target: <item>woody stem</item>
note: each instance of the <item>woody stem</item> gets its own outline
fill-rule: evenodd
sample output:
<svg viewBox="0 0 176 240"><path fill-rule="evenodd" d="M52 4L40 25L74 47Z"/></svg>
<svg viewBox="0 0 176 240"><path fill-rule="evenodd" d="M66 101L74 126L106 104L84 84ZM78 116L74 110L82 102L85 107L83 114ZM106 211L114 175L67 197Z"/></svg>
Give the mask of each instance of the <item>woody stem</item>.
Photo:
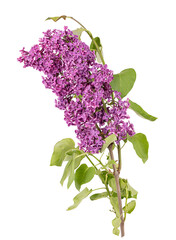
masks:
<svg viewBox="0 0 176 240"><path fill-rule="evenodd" d="M120 226L121 232L121 237L123 237L125 235L124 230L124 220L122 207L121 194L119 181L120 169L117 170L116 166L117 165L113 164L114 175L115 179L117 192L118 202L120 216L121 222ZM112 160L114 160L114 156L112 148L113 146L113 144L110 144L109 147L108 147L111 159ZM119 164L121 161L121 155L119 151L120 148L118 148L118 158L120 155Z"/></svg>

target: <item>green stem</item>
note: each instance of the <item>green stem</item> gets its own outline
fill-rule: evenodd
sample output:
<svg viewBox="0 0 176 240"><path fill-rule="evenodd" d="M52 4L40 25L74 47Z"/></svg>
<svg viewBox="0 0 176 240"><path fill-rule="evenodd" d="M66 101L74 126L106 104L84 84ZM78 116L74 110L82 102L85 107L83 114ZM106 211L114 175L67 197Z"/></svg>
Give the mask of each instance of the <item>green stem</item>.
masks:
<svg viewBox="0 0 176 240"><path fill-rule="evenodd" d="M103 98L102 99L103 107L105 112L108 113L106 105Z"/></svg>
<svg viewBox="0 0 176 240"><path fill-rule="evenodd" d="M96 190L107 189L104 187L100 188L98 188L91 191L98 191Z"/></svg>
<svg viewBox="0 0 176 240"><path fill-rule="evenodd" d="M112 102L113 106L115 102L114 93L115 92L112 92Z"/></svg>
<svg viewBox="0 0 176 240"><path fill-rule="evenodd" d="M126 220L127 206L128 194L128 190L126 185L126 196L125 205L124 218L124 222Z"/></svg>
<svg viewBox="0 0 176 240"><path fill-rule="evenodd" d="M107 173L106 176L105 183L104 183L108 194L109 196L110 198L111 196L108 186L107 181L108 177Z"/></svg>
<svg viewBox="0 0 176 240"><path fill-rule="evenodd" d="M95 169L98 170L97 168L89 157L86 155L86 156Z"/></svg>
<svg viewBox="0 0 176 240"><path fill-rule="evenodd" d="M97 129L100 133L100 134L104 140L105 136L99 127L97 123L95 124L97 125L95 125Z"/></svg>
<svg viewBox="0 0 176 240"><path fill-rule="evenodd" d="M111 195L107 184L105 182L105 189L106 189L109 196L110 198ZM86 156L95 169L98 171L97 167L96 167L90 158L86 155ZM100 159L98 159L93 155L92 154L90 155L94 157L98 160ZM104 166L104 165L103 164L103 166ZM101 179L101 178L100 177L100 179Z"/></svg>
<svg viewBox="0 0 176 240"><path fill-rule="evenodd" d="M111 193L110 192L107 184L105 184L105 187L109 196L110 197L111 197Z"/></svg>
<svg viewBox="0 0 176 240"><path fill-rule="evenodd" d="M97 157L90 153L89 155L90 155L96 159L99 163L100 164L105 168L107 168L105 166Z"/></svg>
<svg viewBox="0 0 176 240"><path fill-rule="evenodd" d="M105 152L105 150L100 157L100 162L102 158Z"/></svg>
<svg viewBox="0 0 176 240"><path fill-rule="evenodd" d="M123 145L121 148L121 150L122 150L126 143L125 141Z"/></svg>
<svg viewBox="0 0 176 240"><path fill-rule="evenodd" d="M77 20L75 18L68 16L64 16L67 18L69 18L73 20L79 24L87 33L92 40L95 46L100 57L103 64L104 66L105 64L105 62L102 54L96 42L93 37L93 36L90 31L88 31L86 27Z"/></svg>

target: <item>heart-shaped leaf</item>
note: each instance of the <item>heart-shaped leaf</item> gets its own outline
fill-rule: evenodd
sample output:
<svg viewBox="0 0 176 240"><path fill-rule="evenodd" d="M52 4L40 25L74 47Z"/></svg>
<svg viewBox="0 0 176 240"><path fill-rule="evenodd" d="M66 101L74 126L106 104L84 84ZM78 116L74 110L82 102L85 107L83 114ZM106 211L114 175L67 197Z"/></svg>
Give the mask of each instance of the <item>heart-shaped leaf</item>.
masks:
<svg viewBox="0 0 176 240"><path fill-rule="evenodd" d="M93 178L95 174L95 168L93 167L89 167L85 164L83 164L76 170L75 177L75 185L78 190L80 190L81 186L82 185L91 181Z"/></svg>
<svg viewBox="0 0 176 240"><path fill-rule="evenodd" d="M126 96L129 93L133 86L135 82L136 78L136 73L134 69L130 68L122 71L118 74L115 74L113 79L110 84L113 90L120 92L121 92L121 96L122 98Z"/></svg>
<svg viewBox="0 0 176 240"><path fill-rule="evenodd" d="M75 144L73 140L70 138L66 138L64 139L63 139L55 144L54 149L51 160L50 165L51 166L55 166L53 165L60 166L61 166L63 162L66 155L66 152L71 149L75 148Z"/></svg>
<svg viewBox="0 0 176 240"><path fill-rule="evenodd" d="M135 209L136 205L136 201L134 200L133 200L130 202L124 207L123 208L124 211L129 214Z"/></svg>
<svg viewBox="0 0 176 240"><path fill-rule="evenodd" d="M136 134L135 135L131 137L128 135L127 134L127 138L133 145L133 147L136 152L136 153L142 160L144 164L148 159L148 152L149 144L145 135L141 133L138 133Z"/></svg>

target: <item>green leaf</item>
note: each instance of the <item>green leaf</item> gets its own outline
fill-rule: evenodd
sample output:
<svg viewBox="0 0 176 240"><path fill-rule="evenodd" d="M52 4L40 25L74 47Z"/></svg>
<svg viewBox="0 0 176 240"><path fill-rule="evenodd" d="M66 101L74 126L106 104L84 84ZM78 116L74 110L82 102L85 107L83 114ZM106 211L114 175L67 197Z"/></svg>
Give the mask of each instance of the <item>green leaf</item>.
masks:
<svg viewBox="0 0 176 240"><path fill-rule="evenodd" d="M120 230L117 228L113 228L113 234L117 235L118 237L120 233Z"/></svg>
<svg viewBox="0 0 176 240"><path fill-rule="evenodd" d="M79 148L75 148L68 150L66 153L66 155L71 155L75 154L75 153L79 155L85 152L82 152L84 151L77 149Z"/></svg>
<svg viewBox="0 0 176 240"><path fill-rule="evenodd" d="M122 71L118 74L115 74L113 79L110 84L113 90L121 92L121 96L122 98L126 96L129 93L133 86L135 82L136 78L136 73L134 69L130 68Z"/></svg>
<svg viewBox="0 0 176 240"><path fill-rule="evenodd" d="M49 17L45 20L54 20L52 21L56 22L62 18L65 20L66 20L67 16L63 15L62 16L56 17Z"/></svg>
<svg viewBox="0 0 176 240"><path fill-rule="evenodd" d="M128 194L128 198L137 198L137 196L138 192L133 188L131 186L127 180L125 179L120 178L119 181L121 192L121 197L122 199L126 197L126 189L127 187Z"/></svg>
<svg viewBox="0 0 176 240"><path fill-rule="evenodd" d="M97 50L97 48L98 46L99 50L103 56L102 45L99 37L95 37L93 42L93 39L90 45L90 49L91 51L95 51L96 57L97 57L97 61L100 63L102 63L100 56ZM96 44L94 42L95 40ZM97 44L97 47L96 46Z"/></svg>
<svg viewBox="0 0 176 240"><path fill-rule="evenodd" d="M129 213L129 214L135 209L136 205L136 201L134 200L133 200L127 204L126 207L123 207L123 210L127 212L125 213Z"/></svg>
<svg viewBox="0 0 176 240"><path fill-rule="evenodd" d="M84 153L85 155L85 152L81 150L78 149L78 148L74 148L69 150L66 152L66 155L71 155L75 154L78 155L82 155Z"/></svg>
<svg viewBox="0 0 176 240"><path fill-rule="evenodd" d="M95 46L94 40L100 49L101 48L102 48L101 42L99 37L95 37L93 42L93 39L90 45L90 50L92 51L94 51L92 50L97 51L96 44Z"/></svg>
<svg viewBox="0 0 176 240"><path fill-rule="evenodd" d="M84 175L86 171L88 168L89 167L85 164L83 164L76 170L75 177L75 185L78 190L80 190L82 184L84 180Z"/></svg>
<svg viewBox="0 0 176 240"><path fill-rule="evenodd" d="M83 154L75 154L75 161L79 162L80 161L88 154L84 153L81 153Z"/></svg>
<svg viewBox="0 0 176 240"><path fill-rule="evenodd" d="M60 166L61 166L63 162L66 155L66 152L71 149L75 147L75 145L74 141L70 138L66 138L64 139L63 139L55 144L54 149L51 160L50 165L51 166L55 166L53 165Z"/></svg>
<svg viewBox="0 0 176 240"><path fill-rule="evenodd" d="M128 135L127 134L127 138L133 145L133 147L136 152L136 153L142 160L144 164L147 161L148 157L148 152L149 144L145 135L141 133L139 133L135 134L135 135L131 137Z"/></svg>
<svg viewBox="0 0 176 240"><path fill-rule="evenodd" d="M110 179L108 183L110 187L111 187L114 192L117 192L116 181L115 183L115 178L114 177Z"/></svg>
<svg viewBox="0 0 176 240"><path fill-rule="evenodd" d="M112 225L115 227L119 227L121 222L121 219L120 218L116 218L112 220Z"/></svg>
<svg viewBox="0 0 176 240"><path fill-rule="evenodd" d="M74 159L73 159L70 166L70 172L68 180L67 188L69 188L73 182L74 180Z"/></svg>
<svg viewBox="0 0 176 240"><path fill-rule="evenodd" d="M69 156L69 159L67 165L65 167L63 175L60 182L61 184L62 186L64 182L67 177L69 176L72 162L73 161L73 157L71 156Z"/></svg>
<svg viewBox="0 0 176 240"><path fill-rule="evenodd" d="M105 137L105 142L102 147L100 151L101 153L104 152L107 147L112 143L117 140L117 138L115 134L113 134L111 135L106 138Z"/></svg>
<svg viewBox="0 0 176 240"><path fill-rule="evenodd" d="M66 152L67 157L68 156L72 156L74 160L74 167L75 165L74 169L75 169L79 166L82 159L84 159L84 158L87 154L83 152L84 151L77 149L79 148L74 148L76 149L72 149Z"/></svg>
<svg viewBox="0 0 176 240"><path fill-rule="evenodd" d="M113 234L117 235L118 236L119 236L120 230L118 228L120 227L121 219L116 217L116 218L112 220L112 224L114 228L113 229Z"/></svg>
<svg viewBox="0 0 176 240"><path fill-rule="evenodd" d="M108 193L106 192L101 193L93 194L94 195L90 196L90 198L92 201L97 200L102 198L106 198L108 195Z"/></svg>
<svg viewBox="0 0 176 240"><path fill-rule="evenodd" d="M135 198L136 200L138 192L127 182L128 196L128 198Z"/></svg>
<svg viewBox="0 0 176 240"><path fill-rule="evenodd" d="M129 99L130 106L129 108L133 110L136 114L142 117L151 121L155 121L157 118L149 114L145 111L144 112L143 108L136 103L130 100Z"/></svg>
<svg viewBox="0 0 176 240"><path fill-rule="evenodd" d="M103 184L108 184L110 179L115 177L113 175L113 174L106 171L102 171L98 170L97 173L97 174L100 178Z"/></svg>
<svg viewBox="0 0 176 240"><path fill-rule="evenodd" d="M110 201L113 208L116 214L116 217L119 218L120 216L119 210L118 199L117 197L112 197L114 196L110 197Z"/></svg>
<svg viewBox="0 0 176 240"><path fill-rule="evenodd" d="M63 160L67 159L68 162L66 166L65 165L65 169L61 180L60 182L62 186L64 182L67 177L69 176L67 188L69 188L72 183L74 179L74 170L79 167L81 160L85 157L85 153L83 154L82 155L82 151L78 150L80 151L70 151L66 153L66 158ZM75 150L74 148L73 150Z"/></svg>
<svg viewBox="0 0 176 240"><path fill-rule="evenodd" d="M86 164L82 164L76 171L75 178L75 185L78 190L80 190L81 186L82 185L91 181L93 178L95 174L95 170L94 167L88 167Z"/></svg>
<svg viewBox="0 0 176 240"><path fill-rule="evenodd" d="M81 36L82 34L85 30L85 29L81 27L82 28L78 28L72 31L74 35L77 35L79 39L80 40L81 40Z"/></svg>
<svg viewBox="0 0 176 240"><path fill-rule="evenodd" d="M112 232L114 232L112 233L116 235L119 236L120 232L121 231L117 228L114 228Z"/></svg>
<svg viewBox="0 0 176 240"><path fill-rule="evenodd" d="M119 178L119 182L121 193L121 199L126 198L126 188L128 191L128 181L125 179ZM129 194L129 191L128 192Z"/></svg>
<svg viewBox="0 0 176 240"><path fill-rule="evenodd" d="M85 189L75 196L73 200L74 202L74 204L67 209L68 210L66 211L71 210L75 208L80 204L82 200L86 198L92 191L92 190L87 189L89 188L85 188Z"/></svg>
<svg viewBox="0 0 176 240"><path fill-rule="evenodd" d="M66 153L64 160L64 162L68 162L70 159L70 155L67 155Z"/></svg>

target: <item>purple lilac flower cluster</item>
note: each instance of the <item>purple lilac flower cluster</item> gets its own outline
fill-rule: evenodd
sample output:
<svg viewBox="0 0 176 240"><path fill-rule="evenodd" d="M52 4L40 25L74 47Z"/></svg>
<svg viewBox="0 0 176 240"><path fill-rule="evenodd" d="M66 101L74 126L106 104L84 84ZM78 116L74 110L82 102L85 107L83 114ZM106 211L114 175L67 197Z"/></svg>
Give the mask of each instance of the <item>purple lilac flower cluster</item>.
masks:
<svg viewBox="0 0 176 240"><path fill-rule="evenodd" d="M79 142L80 149L81 149L87 152L98 153L102 146L106 137L114 133L117 137L117 145L122 140L126 139L128 133L131 137L134 133L133 125L128 120L127 110L129 106L128 100L122 101L119 92L114 92L115 98L112 97L113 92L110 85L113 78L113 72L107 68L107 65L98 64L95 60L95 55L86 44L78 39L78 36L74 35L66 26L63 31L59 30L49 30L44 33L44 37L39 40L39 44L33 46L28 53L24 48L20 51L22 56L18 58L18 61L23 62L25 67L32 67L44 73L43 82L46 88L52 89L52 90L57 96L55 103L57 108L64 110L64 118L69 127L71 125L78 127L75 131Z"/></svg>

